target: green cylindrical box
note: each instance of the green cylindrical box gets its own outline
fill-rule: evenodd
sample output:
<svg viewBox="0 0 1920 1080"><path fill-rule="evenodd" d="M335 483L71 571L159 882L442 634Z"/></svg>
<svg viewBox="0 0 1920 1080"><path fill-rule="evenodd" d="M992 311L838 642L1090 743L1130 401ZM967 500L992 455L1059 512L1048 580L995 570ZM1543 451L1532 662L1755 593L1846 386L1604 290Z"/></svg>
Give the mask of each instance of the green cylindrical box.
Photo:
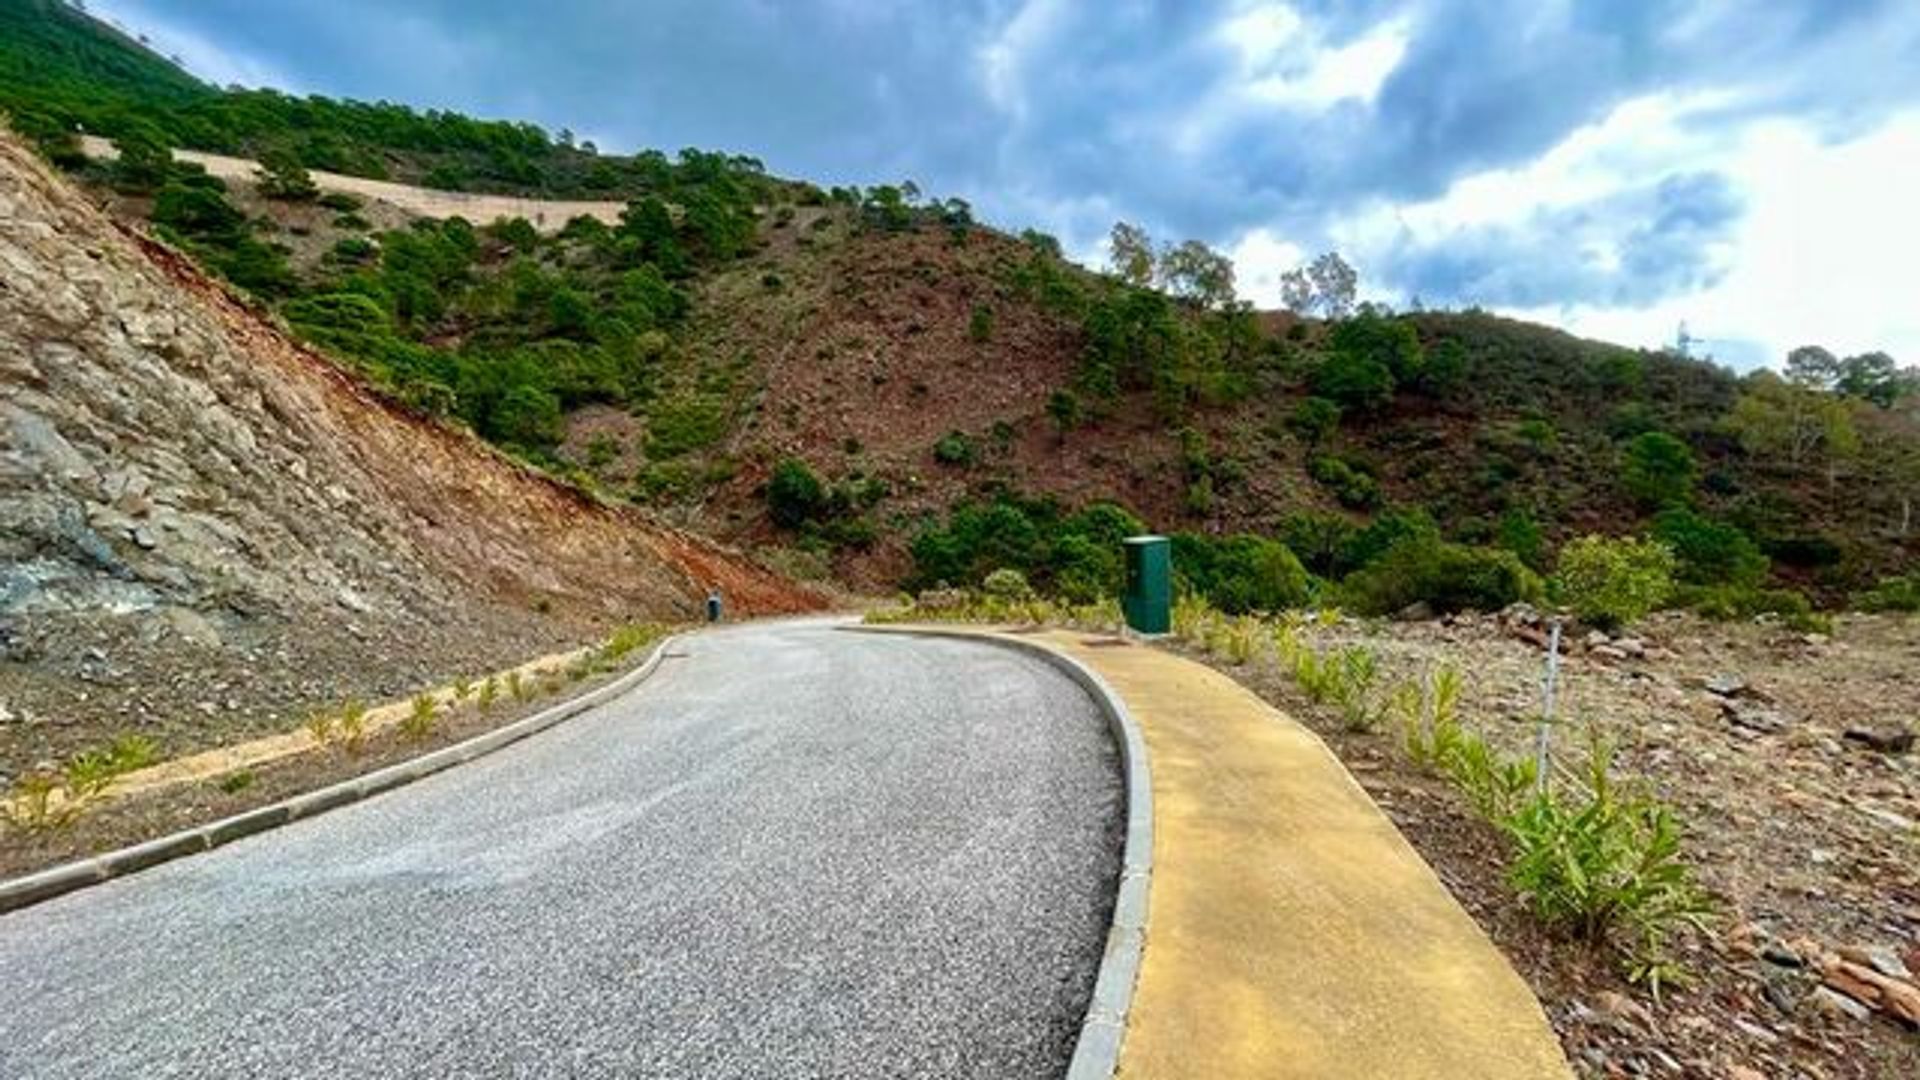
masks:
<svg viewBox="0 0 1920 1080"><path fill-rule="evenodd" d="M1125 557L1126 581L1122 604L1128 626L1142 634L1164 634L1170 632L1172 592L1171 545L1167 537L1149 535L1126 538L1123 542Z"/></svg>

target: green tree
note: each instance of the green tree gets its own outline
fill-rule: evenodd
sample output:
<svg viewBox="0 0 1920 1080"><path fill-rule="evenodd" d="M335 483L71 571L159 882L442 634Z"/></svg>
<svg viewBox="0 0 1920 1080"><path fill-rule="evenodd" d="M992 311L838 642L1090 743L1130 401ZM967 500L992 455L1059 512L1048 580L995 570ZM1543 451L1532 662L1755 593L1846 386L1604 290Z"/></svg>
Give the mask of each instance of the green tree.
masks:
<svg viewBox="0 0 1920 1080"><path fill-rule="evenodd" d="M1188 240L1165 252L1160 259L1159 278L1169 291L1212 309L1224 309L1235 301L1234 266L1229 258L1197 240Z"/></svg>
<svg viewBox="0 0 1920 1080"><path fill-rule="evenodd" d="M1140 289L1151 287L1156 275L1156 258L1152 240L1143 228L1124 222L1116 222L1110 231L1109 242L1109 267L1123 282Z"/></svg>
<svg viewBox="0 0 1920 1080"><path fill-rule="evenodd" d="M260 191L265 197L287 201L312 201L319 197L320 192L297 152L285 147L276 146L260 154L257 176Z"/></svg>
<svg viewBox="0 0 1920 1080"><path fill-rule="evenodd" d="M1650 432L1637 437L1629 443L1625 455L1622 479L1629 493L1645 507L1655 508L1684 503L1691 499L1697 473L1697 467L1690 447L1673 436L1660 432Z"/></svg>
<svg viewBox="0 0 1920 1080"><path fill-rule="evenodd" d="M165 182L173 166L171 149L159 131L145 124L128 129L114 141L117 155L109 171L115 187L125 192L138 193L152 191Z"/></svg>
<svg viewBox="0 0 1920 1080"><path fill-rule="evenodd" d="M1369 412L1381 408L1392 400L1395 387L1394 375L1386 365L1366 354L1336 349L1315 368L1309 381L1316 395L1358 412Z"/></svg>
<svg viewBox="0 0 1920 1080"><path fill-rule="evenodd" d="M1858 439L1842 402L1832 395L1796 382L1784 380L1770 372L1761 372L1749 378L1746 388L1725 421L1725 426L1749 454L1783 463L1794 469L1815 462L1822 447L1843 447Z"/></svg>
<svg viewBox="0 0 1920 1080"><path fill-rule="evenodd" d="M803 460L788 457L777 463L766 486L765 494L770 516L776 525L788 529L796 529L818 518L827 507L827 492L824 484Z"/></svg>
<svg viewBox="0 0 1920 1080"><path fill-rule="evenodd" d="M487 434L503 443L529 450L543 449L557 444L563 434L563 420L560 402L553 394L537 386L522 384L510 388L496 405L488 419Z"/></svg>

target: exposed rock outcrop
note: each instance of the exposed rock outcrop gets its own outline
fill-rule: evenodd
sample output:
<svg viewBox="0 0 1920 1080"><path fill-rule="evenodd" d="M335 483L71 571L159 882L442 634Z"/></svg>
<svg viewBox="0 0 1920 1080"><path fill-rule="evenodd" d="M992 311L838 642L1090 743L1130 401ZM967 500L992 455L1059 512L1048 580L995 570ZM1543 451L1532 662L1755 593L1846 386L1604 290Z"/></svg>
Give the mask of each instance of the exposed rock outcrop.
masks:
<svg viewBox="0 0 1920 1080"><path fill-rule="evenodd" d="M719 583L740 611L801 610L818 601L735 555L596 503L503 457L469 435L408 414L288 337L235 296L155 240L124 233L12 138L0 135L0 699L16 719L0 728L0 774L67 747L60 731L103 710L176 742L205 743L321 699L402 689L417 677L526 654L616 621L694 615L708 585Z"/></svg>

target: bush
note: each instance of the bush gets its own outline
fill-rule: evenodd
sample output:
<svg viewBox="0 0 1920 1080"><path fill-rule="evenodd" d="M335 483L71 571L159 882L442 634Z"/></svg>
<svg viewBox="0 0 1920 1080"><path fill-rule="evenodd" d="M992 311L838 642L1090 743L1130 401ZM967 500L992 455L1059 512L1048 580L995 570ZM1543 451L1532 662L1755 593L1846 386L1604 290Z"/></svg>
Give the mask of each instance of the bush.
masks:
<svg viewBox="0 0 1920 1080"><path fill-rule="evenodd" d="M1691 450L1680 440L1661 432L1651 432L1637 436L1628 446L1623 467L1623 481L1630 494L1646 508L1659 508L1687 502L1691 497L1697 473L1697 468Z"/></svg>
<svg viewBox="0 0 1920 1080"><path fill-rule="evenodd" d="M982 582L982 593L988 597L1008 601L1023 601L1033 599L1036 594L1025 575L1018 570L1009 568L999 568L986 575Z"/></svg>
<svg viewBox="0 0 1920 1080"><path fill-rule="evenodd" d="M1766 615L1777 617L1789 628L1804 632L1830 632L1830 619L1814 611L1810 598L1792 589L1768 589L1745 585L1715 585L1702 587L1688 586L1676 590L1672 603L1708 618L1726 621L1751 619Z"/></svg>
<svg viewBox="0 0 1920 1080"><path fill-rule="evenodd" d="M1611 749L1600 745L1594 751L1584 792L1572 801L1555 793L1540 794L1501 823L1515 847L1508 878L1539 920L1590 944L1614 947L1627 959L1629 979L1649 986L1655 994L1679 975L1664 952L1670 935L1684 927L1702 928L1713 909L1709 896L1694 883L1690 869L1680 859L1680 829L1668 808L1645 793L1619 791L1610 779Z"/></svg>
<svg viewBox="0 0 1920 1080"><path fill-rule="evenodd" d="M765 494L770 516L776 525L789 529L796 529L819 516L827 506L827 496L824 484L805 462L795 458L784 458L776 465L767 484Z"/></svg>
<svg viewBox="0 0 1920 1080"><path fill-rule="evenodd" d="M1672 548L1677 560L1677 575L1680 582L1696 585L1717 585L1756 586L1766 578L1770 568L1768 558L1748 535L1733 525L1711 521L1685 507L1672 507L1656 516L1652 536Z"/></svg>
<svg viewBox="0 0 1920 1080"><path fill-rule="evenodd" d="M1339 572L1342 553L1358 531L1354 525L1343 516L1333 513L1306 511L1287 515L1280 523L1280 539L1311 572L1324 576L1334 576Z"/></svg>
<svg viewBox="0 0 1920 1080"><path fill-rule="evenodd" d="M1394 376L1389 368L1367 356L1337 351L1325 359L1313 371L1310 382L1315 395L1332 401L1342 407L1363 412L1375 410L1391 401L1395 387Z"/></svg>
<svg viewBox="0 0 1920 1080"><path fill-rule="evenodd" d="M1192 590L1206 597L1215 608L1230 614L1264 611L1269 612L1304 606L1309 600L1309 580L1303 565L1283 543L1247 533L1217 538L1178 533L1172 538L1174 567Z"/></svg>
<svg viewBox="0 0 1920 1080"><path fill-rule="evenodd" d="M1310 447L1317 446L1338 427L1341 417L1341 407L1334 402L1324 397L1308 397L1297 405L1287 420L1287 426L1304 442Z"/></svg>
<svg viewBox="0 0 1920 1080"><path fill-rule="evenodd" d="M1590 535L1567 544L1560 553L1554 582L1557 594L1583 621L1608 630L1632 623L1666 602L1672 593L1676 560L1670 548L1656 540L1633 538L1612 538Z"/></svg>
<svg viewBox="0 0 1920 1080"><path fill-rule="evenodd" d="M993 327L993 310L985 304L974 304L969 318L968 333L970 340L976 343L985 343L991 338Z"/></svg>
<svg viewBox="0 0 1920 1080"><path fill-rule="evenodd" d="M1854 600L1854 605L1863 611L1876 612L1920 612L1920 571L1906 575L1882 579L1873 589L1862 592Z"/></svg>
<svg viewBox="0 0 1920 1080"><path fill-rule="evenodd" d="M1497 527L1497 545L1512 552L1531 568L1538 569L1544 561L1544 533L1530 514L1523 509L1513 508L1504 513Z"/></svg>
<svg viewBox="0 0 1920 1080"><path fill-rule="evenodd" d="M1328 455L1315 458L1309 466L1309 473L1314 480L1330 490L1342 505L1354 509L1371 509L1379 504L1381 497L1379 485L1373 476L1341 457Z"/></svg>
<svg viewBox="0 0 1920 1080"><path fill-rule="evenodd" d="M936 461L942 464L966 468L974 463L976 455L975 447L971 439L963 433L955 431L942 437L935 443L933 454Z"/></svg>
<svg viewBox="0 0 1920 1080"><path fill-rule="evenodd" d="M260 192L268 198L290 201L311 201L317 199L320 193L297 153L284 147L273 147L260 154L257 176Z"/></svg>
<svg viewBox="0 0 1920 1080"><path fill-rule="evenodd" d="M1468 610L1494 611L1520 601L1537 602L1543 594L1540 579L1510 551L1447 543L1431 535L1415 535L1398 542L1373 563L1349 575L1339 589L1345 605L1365 615L1389 615L1421 602L1440 613Z"/></svg>

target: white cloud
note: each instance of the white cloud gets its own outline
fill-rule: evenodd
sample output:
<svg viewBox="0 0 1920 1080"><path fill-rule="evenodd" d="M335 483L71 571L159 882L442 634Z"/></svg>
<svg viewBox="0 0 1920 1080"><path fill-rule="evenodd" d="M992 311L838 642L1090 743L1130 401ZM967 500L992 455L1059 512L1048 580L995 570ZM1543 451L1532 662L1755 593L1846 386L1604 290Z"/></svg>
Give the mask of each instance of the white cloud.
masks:
<svg viewBox="0 0 1920 1080"><path fill-rule="evenodd" d="M1234 262L1236 274L1236 290L1242 297L1253 299L1263 307L1279 307L1281 275L1305 262L1309 254L1296 245L1282 239L1266 228L1256 228L1241 236L1226 252Z"/></svg>
<svg viewBox="0 0 1920 1080"><path fill-rule="evenodd" d="M1824 144L1805 123L1780 118L1729 125L1694 122L1727 104L1722 97L1654 95L1626 102L1597 123L1576 130L1547 153L1521 168L1488 171L1462 178L1437 199L1403 206L1379 204L1330 226L1330 237L1366 274L1389 275L1388 261L1410 240L1437 246L1475 227L1525 229L1545 210L1578 208L1670 172L1715 171L1729 177L1746 210L1728 237L1706 255L1725 271L1711 285L1643 307L1603 307L1577 301L1550 308L1505 309L1511 314L1558 324L1578 333L1645 347L1672 343L1681 322L1725 355L1739 350L1735 343L1758 343L1773 363L1795 345L1818 342L1843 353L1883 348L1907 363L1920 362L1920 265L1920 215L1912 210L1912 178L1920 164L1920 110L1902 113L1855 140ZM1597 267L1618 266L1606 221L1561 239ZM1277 291L1245 290L1261 302L1277 301Z"/></svg>
<svg viewBox="0 0 1920 1080"><path fill-rule="evenodd" d="M1672 341L1682 320L1710 351L1731 352L1724 342L1757 341L1774 365L1794 346L1816 342L1844 355L1882 348L1908 364L1920 361L1920 262L1920 216L1912 212L1912 177L1920 159L1920 109L1897 116L1873 132L1839 145L1824 144L1803 126L1780 120L1755 125L1745 132L1724 162L1742 189L1749 209L1731 242L1728 274L1713 287L1638 310L1579 307L1518 313L1560 323L1577 332L1632 344L1651 345Z"/></svg>

